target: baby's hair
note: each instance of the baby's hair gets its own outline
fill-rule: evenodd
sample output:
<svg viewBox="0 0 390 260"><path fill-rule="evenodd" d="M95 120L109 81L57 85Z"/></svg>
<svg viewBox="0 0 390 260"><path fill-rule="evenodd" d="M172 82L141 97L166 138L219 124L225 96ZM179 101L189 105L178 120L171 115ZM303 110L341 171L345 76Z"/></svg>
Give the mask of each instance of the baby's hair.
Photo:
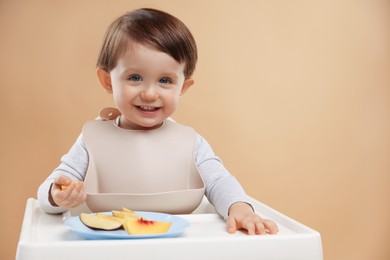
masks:
<svg viewBox="0 0 390 260"><path fill-rule="evenodd" d="M179 63L185 63L184 74L187 79L194 73L197 60L197 49L195 40L186 25L177 18L165 12L159 10L147 8L143 8L126 13L115 20L108 28L105 34L97 63L97 67L101 68L109 72L115 67L120 56L125 52L132 41L138 43L165 53L169 55Z"/></svg>

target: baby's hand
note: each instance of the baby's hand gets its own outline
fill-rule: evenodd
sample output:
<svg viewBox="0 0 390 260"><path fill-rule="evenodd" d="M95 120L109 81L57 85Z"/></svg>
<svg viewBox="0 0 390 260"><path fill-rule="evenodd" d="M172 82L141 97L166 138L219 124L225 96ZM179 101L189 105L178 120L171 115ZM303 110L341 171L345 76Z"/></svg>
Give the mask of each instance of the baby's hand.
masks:
<svg viewBox="0 0 390 260"><path fill-rule="evenodd" d="M234 233L240 229L244 229L248 231L248 235L260 234L264 234L268 233L271 234L275 234L279 231L276 223L270 220L264 219L257 215L253 210L247 203L241 202L237 202L232 205L229 209L229 216L226 223L226 228L229 233Z"/></svg>
<svg viewBox="0 0 390 260"><path fill-rule="evenodd" d="M55 206L58 206L63 208L68 209L76 207L80 205L85 201L87 196L85 191L83 182L72 183L71 179L65 176L58 176L55 180L51 188L50 192L51 198L49 198L50 202ZM68 186L65 189L64 186Z"/></svg>

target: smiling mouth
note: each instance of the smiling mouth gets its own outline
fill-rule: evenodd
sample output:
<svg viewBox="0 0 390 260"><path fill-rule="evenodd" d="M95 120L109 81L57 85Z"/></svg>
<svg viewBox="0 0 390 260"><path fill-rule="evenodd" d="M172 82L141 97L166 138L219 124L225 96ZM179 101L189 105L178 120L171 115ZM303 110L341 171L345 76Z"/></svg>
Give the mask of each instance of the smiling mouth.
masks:
<svg viewBox="0 0 390 260"><path fill-rule="evenodd" d="M151 112L156 111L160 109L160 107L144 106L136 106L136 108L142 111Z"/></svg>

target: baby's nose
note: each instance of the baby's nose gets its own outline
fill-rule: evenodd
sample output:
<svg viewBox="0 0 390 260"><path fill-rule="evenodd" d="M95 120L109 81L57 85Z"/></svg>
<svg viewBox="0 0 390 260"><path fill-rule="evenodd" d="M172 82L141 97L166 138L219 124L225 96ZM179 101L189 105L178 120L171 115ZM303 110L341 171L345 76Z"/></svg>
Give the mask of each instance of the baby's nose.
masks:
<svg viewBox="0 0 390 260"><path fill-rule="evenodd" d="M152 100L156 100L158 97L159 96L157 92L154 87L148 87L144 89L143 89L140 95L143 100L151 101Z"/></svg>

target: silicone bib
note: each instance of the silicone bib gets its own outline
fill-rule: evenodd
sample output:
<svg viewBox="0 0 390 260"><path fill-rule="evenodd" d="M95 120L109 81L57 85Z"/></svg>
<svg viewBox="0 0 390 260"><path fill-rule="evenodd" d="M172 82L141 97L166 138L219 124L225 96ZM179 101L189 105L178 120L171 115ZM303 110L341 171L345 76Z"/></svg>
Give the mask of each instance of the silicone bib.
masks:
<svg viewBox="0 0 390 260"><path fill-rule="evenodd" d="M129 130L118 127L111 118L118 116L117 110L112 112L107 112L106 120L94 120L86 123L83 130L83 136L89 157L89 164L85 181L87 196L86 204L92 212L108 211L125 207L132 210L155 211L173 214L183 214L192 212L200 203L203 197L205 188L204 183L195 164L194 155L194 148L196 140L196 134L193 129L168 120L159 128L152 130Z"/></svg>

